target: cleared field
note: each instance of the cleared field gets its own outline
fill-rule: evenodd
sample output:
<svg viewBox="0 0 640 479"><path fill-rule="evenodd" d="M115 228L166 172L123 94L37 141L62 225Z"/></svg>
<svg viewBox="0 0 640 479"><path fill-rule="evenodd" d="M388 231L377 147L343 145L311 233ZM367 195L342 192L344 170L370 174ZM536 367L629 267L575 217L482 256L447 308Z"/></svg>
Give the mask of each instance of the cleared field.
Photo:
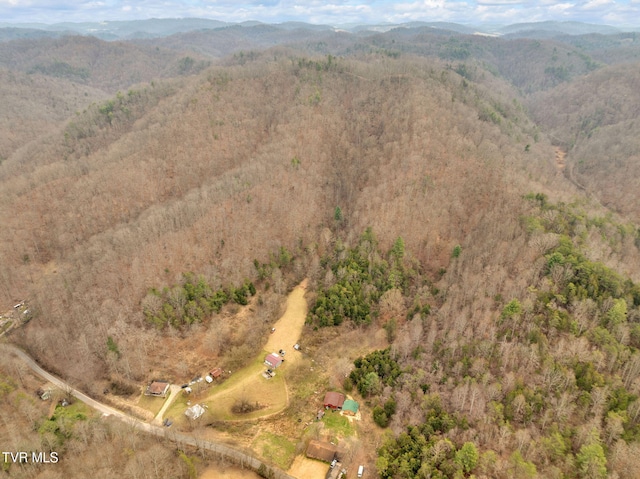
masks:
<svg viewBox="0 0 640 479"><path fill-rule="evenodd" d="M288 471L290 475L298 478L311 479L325 479L329 466L328 464L299 455L300 456L296 456L291 467Z"/></svg>
<svg viewBox="0 0 640 479"><path fill-rule="evenodd" d="M270 336L264 350L260 351L251 364L239 371L234 373L221 385L212 387L209 394L201 399L189 398L193 403L197 402L208 406L207 419L222 420L249 420L274 414L283 410L288 405L288 394L283 371L299 360L301 352L293 350L294 343L298 342L306 317L308 307L305 297L306 279L288 295L285 313L274 325L275 331ZM279 351L281 349L286 350L285 362L277 369L275 377L266 380L261 374L265 370L264 359L268 353ZM183 397L177 399L164 416L182 418L187 405L187 398ZM258 406L257 410L244 414L235 414L231 408L239 402Z"/></svg>
<svg viewBox="0 0 640 479"><path fill-rule="evenodd" d="M136 405L151 412L154 416L157 415L165 403L173 395L168 394L166 398L157 397L151 396L147 396L142 393L139 398Z"/></svg>
<svg viewBox="0 0 640 479"><path fill-rule="evenodd" d="M249 366L231 378L218 388L214 388L211 395L201 402L207 404L212 418L218 420L252 419L276 413L285 408L287 404L287 393L285 381L282 372L282 366L276 372L276 376L270 379L266 379L261 375L265 368L263 361L263 355L261 355ZM233 414L232 407L239 401L249 404L257 404L261 408L247 414Z"/></svg>
<svg viewBox="0 0 640 479"><path fill-rule="evenodd" d="M322 419L323 422L327 431L329 431L338 438L342 438L351 436L355 434L355 427L349 419L338 412L328 412Z"/></svg>
<svg viewBox="0 0 640 479"><path fill-rule="evenodd" d="M297 362L300 357L300 352L293 349L293 347L299 340L306 318L308 311L308 304L304 296L305 295L308 281L305 279L288 295L286 309L283 315L273 326L276 330L270 336L264 350L271 352L276 352L282 349L286 351L286 363L293 364Z"/></svg>
<svg viewBox="0 0 640 479"><path fill-rule="evenodd" d="M285 470L291 465L295 454L296 445L284 437L267 432L263 432L258 436L253 445L253 450L259 453L265 459Z"/></svg>

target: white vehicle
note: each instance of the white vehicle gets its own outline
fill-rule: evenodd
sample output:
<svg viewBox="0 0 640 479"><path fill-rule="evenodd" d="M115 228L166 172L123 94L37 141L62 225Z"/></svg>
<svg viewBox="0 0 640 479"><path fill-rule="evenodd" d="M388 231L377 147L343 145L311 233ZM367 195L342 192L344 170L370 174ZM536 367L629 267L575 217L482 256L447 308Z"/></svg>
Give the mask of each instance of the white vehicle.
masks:
<svg viewBox="0 0 640 479"><path fill-rule="evenodd" d="M362 465L360 465L358 469L357 477L362 479L364 471L364 466Z"/></svg>
<svg viewBox="0 0 640 479"><path fill-rule="evenodd" d="M213 378L211 376L207 375L205 378L205 380L207 383L211 383L213 382Z"/></svg>

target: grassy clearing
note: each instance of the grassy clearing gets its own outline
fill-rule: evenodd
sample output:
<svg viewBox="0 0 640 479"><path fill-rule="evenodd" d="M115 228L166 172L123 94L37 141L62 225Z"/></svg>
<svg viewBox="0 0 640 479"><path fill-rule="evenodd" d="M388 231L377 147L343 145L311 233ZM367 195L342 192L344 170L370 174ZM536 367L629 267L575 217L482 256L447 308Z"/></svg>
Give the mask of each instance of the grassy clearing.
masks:
<svg viewBox="0 0 640 479"><path fill-rule="evenodd" d="M260 375L265 368L260 368L244 380L239 382L233 388L226 388L209 397L206 401L215 420L239 420L254 419L278 412L285 408L287 403L287 394L284 376L277 372L274 378L267 380ZM262 407L252 412L244 414L233 414L232 409L233 405L240 400L250 403L257 403Z"/></svg>
<svg viewBox="0 0 640 479"><path fill-rule="evenodd" d="M268 380L262 377L262 373L266 368L263 362L266 353L262 352L252 363L220 384L212 386L208 392L186 396L180 394L166 413L166 417L178 418L183 416L185 410L189 407L186 402L205 404L209 406L208 419L218 421L255 419L270 414L278 412L285 408L287 403L287 394L284 376L282 369L286 367L286 363L277 370L274 378ZM250 413L244 414L234 414L231 409L238 400L243 400L250 403L258 403L263 407Z"/></svg>
<svg viewBox="0 0 640 479"><path fill-rule="evenodd" d="M287 370L286 378L288 382L292 399L301 399L306 401L311 397L315 395L316 391L324 390L328 385L327 379L324 374L312 371L309 366L314 364L307 360L303 362L299 363L295 369Z"/></svg>
<svg viewBox="0 0 640 479"><path fill-rule="evenodd" d="M285 376L289 395L289 406L284 414L292 421L296 422L300 421L305 423L314 419L318 410L322 408L322 399L328 384L326 376L310 370L311 362L307 359L296 364L295 368L288 370Z"/></svg>
<svg viewBox="0 0 640 479"><path fill-rule="evenodd" d="M272 462L279 467L285 470L289 468L294 459L296 445L286 438L267 432L262 432L253 445L253 449L257 451L263 458Z"/></svg>
<svg viewBox="0 0 640 479"><path fill-rule="evenodd" d="M12 321L8 321L5 323L1 325L3 326L0 326L0 334L1 334L8 330L13 324L13 322Z"/></svg>
<svg viewBox="0 0 640 479"><path fill-rule="evenodd" d="M296 369L292 366L302 358L300 352L293 350L293 344L298 341L306 317L307 305L304 295L306 283L304 282L288 296L286 313L275 323L275 332L269 336L266 350L260 351L247 366L234 373L225 381L212 387L206 392L176 399L165 415L167 417L182 418L190 400L192 404L199 403L208 406L207 421L251 420L277 413L285 409L288 403L285 375L288 369ZM266 380L261 373L266 370L264 359L268 353L278 350L280 348L290 349L285 361L276 371L276 377ZM254 411L243 414L233 414L232 407L239 401L249 404L257 404L258 408Z"/></svg>
<svg viewBox="0 0 640 479"><path fill-rule="evenodd" d="M155 416L156 416L166 401L169 400L171 393L168 394L166 398L163 398L151 396L147 396L142 393L137 403L137 406L149 411Z"/></svg>
<svg viewBox="0 0 640 479"><path fill-rule="evenodd" d="M65 407L59 406L55 409L62 408L65 412L67 416L77 417L79 419L83 419L79 416L83 416L87 418L99 415L95 410L90 407L82 402L78 400L74 399L74 402L69 405Z"/></svg>
<svg viewBox="0 0 640 479"><path fill-rule="evenodd" d="M251 380L265 370L264 359L267 353L263 351L249 364L244 368L232 375L226 380L219 385L212 388L206 400L211 400L216 397L224 394L229 391L242 386L250 377ZM277 374L280 371L276 371Z"/></svg>
<svg viewBox="0 0 640 479"><path fill-rule="evenodd" d="M47 441L53 440L55 445L61 447L72 435L74 425L79 421L85 421L97 413L79 400L67 406L56 405L52 415L47 420L43 420L39 425L37 429L38 433L43 437L47 438Z"/></svg>
<svg viewBox="0 0 640 479"><path fill-rule="evenodd" d="M327 430L339 437L347 437L351 436L355 434L355 428L351 422L345 417L341 415L337 412L327 412L322 420Z"/></svg>

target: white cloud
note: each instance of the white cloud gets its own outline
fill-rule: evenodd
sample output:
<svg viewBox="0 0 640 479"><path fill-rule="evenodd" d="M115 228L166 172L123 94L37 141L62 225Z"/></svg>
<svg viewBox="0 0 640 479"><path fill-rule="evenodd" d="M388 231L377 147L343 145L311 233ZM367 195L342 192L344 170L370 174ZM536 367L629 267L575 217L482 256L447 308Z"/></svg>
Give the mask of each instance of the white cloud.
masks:
<svg viewBox="0 0 640 479"><path fill-rule="evenodd" d="M566 12L575 7L575 4L569 3L560 3L552 5L548 8L549 12L553 14L557 14Z"/></svg>
<svg viewBox="0 0 640 479"><path fill-rule="evenodd" d="M581 8L585 10L597 9L606 6L610 6L608 5L614 4L613 0L591 0L581 7Z"/></svg>
<svg viewBox="0 0 640 479"><path fill-rule="evenodd" d="M640 23L638 11L639 0L564 0L562 4L552 0L332 0L328 2L320 0L135 0L86 0L0 0L0 22L31 22L92 21L158 17L196 17L211 18L229 22L255 20L274 23L291 20L338 25L342 23L365 23L398 22L418 20L431 21L449 21L462 23L487 22L516 22L546 20L574 20L601 23L605 21L613 23Z"/></svg>
<svg viewBox="0 0 640 479"><path fill-rule="evenodd" d="M488 5L492 6L507 5L514 5L518 4L519 5L523 3L521 0L477 0L478 5Z"/></svg>

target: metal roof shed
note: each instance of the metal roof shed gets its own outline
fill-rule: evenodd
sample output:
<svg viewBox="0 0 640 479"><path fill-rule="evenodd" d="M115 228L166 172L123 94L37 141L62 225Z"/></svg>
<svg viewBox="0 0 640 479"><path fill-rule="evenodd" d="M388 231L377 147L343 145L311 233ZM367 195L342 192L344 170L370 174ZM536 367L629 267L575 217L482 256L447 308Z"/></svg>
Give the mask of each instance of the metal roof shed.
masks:
<svg viewBox="0 0 640 479"><path fill-rule="evenodd" d="M203 415L205 411L205 409L199 404L195 404L186 410L185 413L186 416L193 420L197 419Z"/></svg>
<svg viewBox="0 0 640 479"><path fill-rule="evenodd" d="M357 413L359 409L359 404L355 401L351 399L348 399L344 401L342 408L343 413L348 415L355 416Z"/></svg>

